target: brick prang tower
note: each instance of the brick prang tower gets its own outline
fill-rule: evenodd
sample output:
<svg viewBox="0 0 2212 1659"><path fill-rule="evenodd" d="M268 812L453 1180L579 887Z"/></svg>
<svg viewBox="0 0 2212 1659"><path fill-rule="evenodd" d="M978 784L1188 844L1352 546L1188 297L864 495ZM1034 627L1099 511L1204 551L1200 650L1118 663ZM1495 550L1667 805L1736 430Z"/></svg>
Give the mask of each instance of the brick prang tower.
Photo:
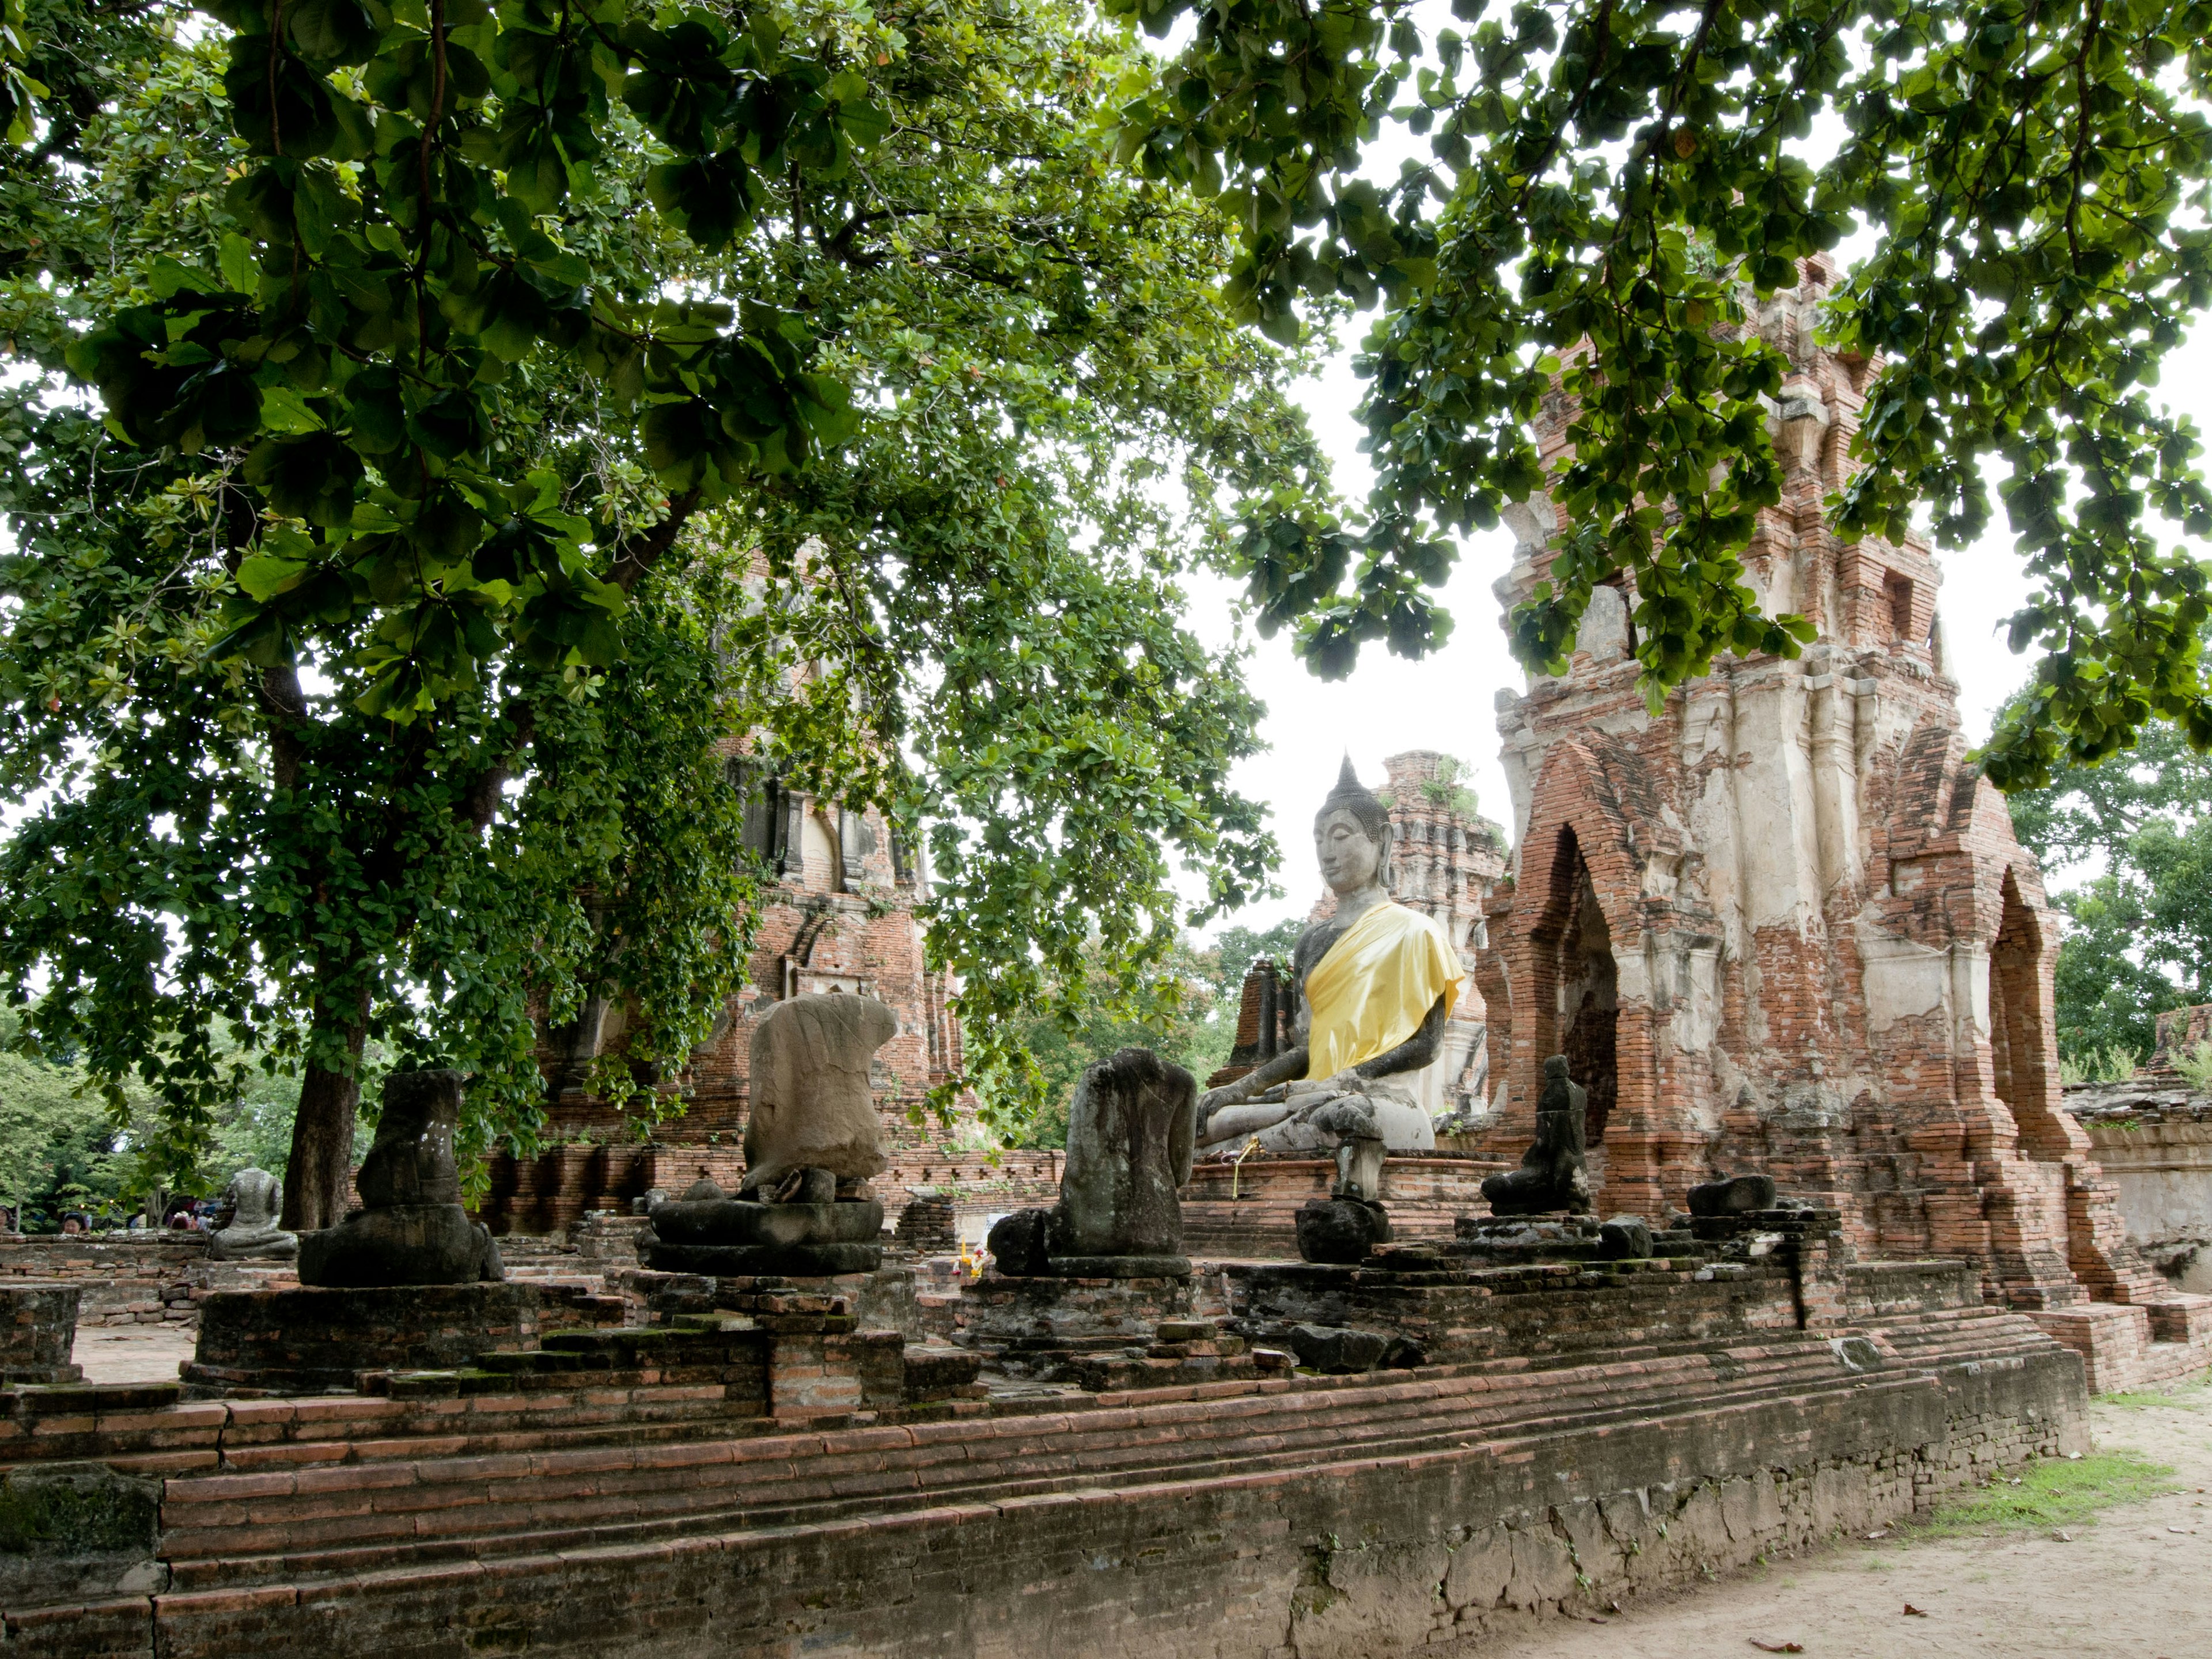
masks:
<svg viewBox="0 0 2212 1659"><path fill-rule="evenodd" d="M1601 587L1585 614L1567 674L1498 701L1517 848L1512 876L1492 894L1475 973L1488 1012L1493 1092L1485 1150L1511 1157L1528 1142L1543 1058L1561 1052L1590 1096L1589 1139L1602 1209L1662 1215L1714 1173L1771 1172L1786 1194L1844 1212L1850 1242L1864 1255L1963 1256L1978 1265L1987 1296L2028 1310L2155 1298L2165 1288L2130 1246L2085 1134L2060 1106L2051 988L2059 936L2033 860L2014 840L2005 800L1967 760L1954 684L1944 673L1934 559L1921 543L1842 542L1824 520L1823 501L1841 487L1872 366L1816 345L1817 308L1834 268L1814 259L1796 289L1750 307L1747 322L1793 364L1769 421L1787 478L1780 503L1762 512L1745 564L1769 611L1802 613L1819 632L1799 659L1728 656L1650 714L1637 684L1632 592ZM1520 545L1499 596L1510 607L1547 574L1558 514L1542 497L1513 513ZM1547 459L1564 451L1571 405L1555 392L1539 425Z"/></svg>

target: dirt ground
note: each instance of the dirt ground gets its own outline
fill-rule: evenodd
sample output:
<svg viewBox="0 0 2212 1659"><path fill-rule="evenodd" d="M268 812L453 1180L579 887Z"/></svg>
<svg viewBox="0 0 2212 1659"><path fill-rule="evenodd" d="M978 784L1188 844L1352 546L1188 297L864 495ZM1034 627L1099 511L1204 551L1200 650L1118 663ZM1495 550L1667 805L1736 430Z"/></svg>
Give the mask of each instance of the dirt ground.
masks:
<svg viewBox="0 0 2212 1659"><path fill-rule="evenodd" d="M173 1326L147 1325L82 1328L78 1331L72 1352L72 1360L83 1369L87 1382L106 1383L177 1380L179 1364L192 1358L196 1333Z"/></svg>
<svg viewBox="0 0 2212 1659"><path fill-rule="evenodd" d="M1487 1659L1757 1659L1759 1644L1799 1643L1808 1659L1888 1659L1903 1655L1981 1659L2212 1659L2212 1388L2200 1386L2164 1396L2094 1405L2091 1422L2099 1452L2130 1449L2172 1469L2177 1491L2054 1526L1941 1538L1910 1529L1875 1542L1859 1540L1767 1566L1594 1624L1561 1622L1482 1650Z"/></svg>

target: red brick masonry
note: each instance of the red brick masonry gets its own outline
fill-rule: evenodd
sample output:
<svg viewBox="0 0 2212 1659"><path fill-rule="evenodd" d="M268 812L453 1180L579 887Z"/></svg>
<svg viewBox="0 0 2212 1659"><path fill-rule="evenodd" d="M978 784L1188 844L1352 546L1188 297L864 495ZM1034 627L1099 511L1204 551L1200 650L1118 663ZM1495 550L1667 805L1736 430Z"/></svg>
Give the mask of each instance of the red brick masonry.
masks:
<svg viewBox="0 0 2212 1659"><path fill-rule="evenodd" d="M1516 1338L1520 1352L1409 1372L1232 1382L1114 1395L957 1401L799 1419L733 1418L735 1385L661 1379L641 1349L602 1376L575 1368L503 1391L495 1376L447 1396L154 1404L161 1390L17 1390L0 1421L0 1474L86 1458L160 1485L160 1529L133 1567L156 1589L6 1610L13 1656L391 1656L976 1652L1047 1649L1060 1655L1378 1655L1531 1610L1587 1608L1901 1516L1993 1469L2083 1444L2081 1364L2019 1315L1979 1306L1959 1264L1873 1264L1829 1275L1838 1322L1819 1324L1794 1270L1762 1259L1717 1277L1696 1262L1479 1270L1452 1295L1509 1294L1528 1313L1509 1328L1589 1333L1578 1351ZM1392 1276L1337 1268L1347 1294Z"/></svg>

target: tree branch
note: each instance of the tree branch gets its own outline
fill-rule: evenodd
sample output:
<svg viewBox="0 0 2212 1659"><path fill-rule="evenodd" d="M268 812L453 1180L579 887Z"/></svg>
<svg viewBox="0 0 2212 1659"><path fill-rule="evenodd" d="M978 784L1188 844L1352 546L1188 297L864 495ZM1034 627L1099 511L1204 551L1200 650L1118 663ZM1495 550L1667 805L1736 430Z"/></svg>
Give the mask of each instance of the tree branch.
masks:
<svg viewBox="0 0 2212 1659"><path fill-rule="evenodd" d="M701 491L694 489L672 499L668 516L659 524L621 544L605 580L628 592L672 545L690 516L702 503Z"/></svg>

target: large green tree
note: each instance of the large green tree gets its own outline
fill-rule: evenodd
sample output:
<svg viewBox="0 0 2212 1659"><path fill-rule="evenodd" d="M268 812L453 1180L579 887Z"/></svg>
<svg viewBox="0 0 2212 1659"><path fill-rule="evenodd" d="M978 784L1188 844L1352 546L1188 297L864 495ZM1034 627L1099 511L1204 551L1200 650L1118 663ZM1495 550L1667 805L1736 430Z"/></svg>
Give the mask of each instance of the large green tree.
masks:
<svg viewBox="0 0 2212 1659"><path fill-rule="evenodd" d="M1558 671L1593 586L1625 568L1635 580L1637 653L1654 699L1731 649L1793 652L1808 633L1801 618L1762 614L1740 562L1759 511L1777 502L1780 476L1765 426L1788 361L1743 327L1746 296L1797 285L1800 260L1864 226L1872 240L1828 300L1826 337L1844 354L1877 362L1851 451L1860 471L1830 512L1843 535L1901 537L1921 509L1944 548L1973 544L2001 501L2035 589L2010 626L2013 646L2040 653L2035 679L1985 750L1992 780L2010 789L2126 745L2154 714L2212 743L2212 701L2198 647L2206 579L2196 556L2161 542L2161 517L2202 538L2212 525L2197 433L2154 396L2159 368L2212 296L2207 177L2212 177L2212 7L2138 0L1451 0L1457 28L1401 0L1106 0L1159 35L1188 21L1188 41L1121 110L1119 152L1152 175L1182 179L1240 222L1244 246L1231 289L1244 316L1290 338L1301 301L1338 295L1382 307L1366 341L1364 414L1379 478L1359 532L1287 515L1254 520L1243 553L1255 597L1325 674L1343 673L1365 641L1413 654L1436 643L1445 624L1428 595L1453 560L1452 532L1492 523L1502 506L1550 486L1565 510L1550 577L1510 617L1514 652L1532 670ZM1530 422L1558 384L1575 398L1570 448L1547 477ZM1416 150L1395 179L1370 165L1386 127Z"/></svg>
<svg viewBox="0 0 2212 1659"><path fill-rule="evenodd" d="M2145 729L2133 750L2094 765L2063 768L2046 788L2017 793L2010 802L2016 831L2049 872L2053 902L2069 920L2056 974L2058 1045L2064 1058L2094 1069L2118 1053L2147 1059L2154 1042L2156 1016L2166 1009L2212 1000L2212 766L2171 724L2157 720Z"/></svg>
<svg viewBox="0 0 2212 1659"><path fill-rule="evenodd" d="M303 1073L286 1204L294 1224L326 1223L341 1206L364 1043L475 1070L471 1135L531 1135L540 1104L534 1034L600 992L635 1007L609 1087L659 1111L739 976L759 893L722 752L739 732L807 782L929 830L939 880L932 948L966 975L978 1086L1007 1115L1035 1099L1036 1080L1001 1027L1049 995L1092 938L1127 981L1171 945L1176 856L1225 905L1262 884L1271 844L1224 779L1258 717L1232 659L1207 654L1178 624L1174 574L1256 498L1294 506L1326 492L1312 447L1281 389L1296 361L1236 328L1214 293L1228 247L1213 211L1105 167L1084 133L1100 94L1137 72L1127 49L1066 3L716 9L295 1L224 7L211 33L175 6L96 20L107 36L43 94L86 114L69 148L8 162L27 215L9 270L9 349L37 374L10 391L4 502L20 544L0 573L4 790L22 811L0 851L0 957L31 1039L74 1052L112 1089L134 1074L161 1096L180 1164L235 1093L232 1036ZM105 404L54 398L64 356ZM46 39L93 25L57 6Z"/></svg>

